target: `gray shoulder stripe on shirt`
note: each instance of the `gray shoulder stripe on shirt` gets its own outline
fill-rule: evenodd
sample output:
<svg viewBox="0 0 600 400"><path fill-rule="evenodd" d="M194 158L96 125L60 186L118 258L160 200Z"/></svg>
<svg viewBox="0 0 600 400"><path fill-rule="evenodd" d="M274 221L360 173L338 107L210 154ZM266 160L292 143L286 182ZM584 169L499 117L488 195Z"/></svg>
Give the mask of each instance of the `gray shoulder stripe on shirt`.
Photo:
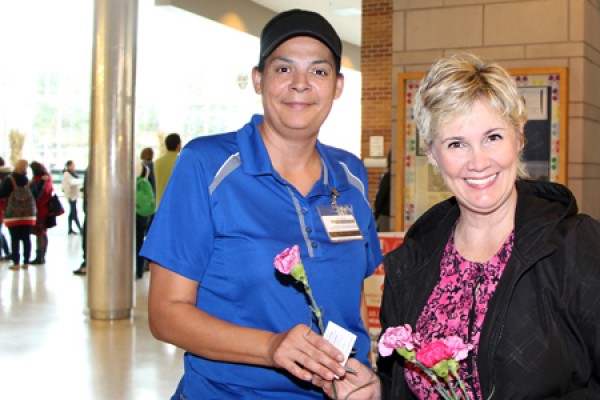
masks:
<svg viewBox="0 0 600 400"><path fill-rule="evenodd" d="M339 163L341 164L345 171L347 176L347 178L350 184L355 187L361 192L366 203L370 205L365 193L365 188L361 180L356 176L352 173L346 164L340 161Z"/></svg>
<svg viewBox="0 0 600 400"><path fill-rule="evenodd" d="M241 165L241 160L239 152L238 152L231 155L221 166L215 175L213 180L209 187L209 194L213 195L212 194L227 175L232 172Z"/></svg>

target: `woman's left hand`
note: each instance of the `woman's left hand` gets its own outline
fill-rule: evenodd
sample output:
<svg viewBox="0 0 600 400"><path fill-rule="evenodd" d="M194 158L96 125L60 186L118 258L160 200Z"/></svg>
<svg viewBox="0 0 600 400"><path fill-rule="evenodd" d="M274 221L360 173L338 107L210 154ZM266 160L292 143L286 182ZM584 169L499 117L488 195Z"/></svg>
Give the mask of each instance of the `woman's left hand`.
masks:
<svg viewBox="0 0 600 400"><path fill-rule="evenodd" d="M372 369L359 362L358 360L352 358L347 361L347 367L351 368L354 372L347 372L342 378L335 380L325 380L318 376L313 376L312 382L314 385L322 388L325 394L331 398L334 398L333 382L335 385L335 393L340 400L380 400L381 396L379 379Z"/></svg>

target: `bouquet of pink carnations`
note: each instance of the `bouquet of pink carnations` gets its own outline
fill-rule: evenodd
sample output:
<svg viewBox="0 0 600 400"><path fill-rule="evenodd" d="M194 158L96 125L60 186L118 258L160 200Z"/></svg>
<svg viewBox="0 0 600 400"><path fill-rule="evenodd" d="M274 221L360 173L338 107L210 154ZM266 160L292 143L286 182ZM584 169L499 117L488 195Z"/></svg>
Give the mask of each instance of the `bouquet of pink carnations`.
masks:
<svg viewBox="0 0 600 400"><path fill-rule="evenodd" d="M472 344L465 344L459 336L450 336L446 338L433 341L422 348L419 336L413 333L410 325L406 324L402 326L388 328L381 337L378 344L379 353L385 357L391 355L394 350L411 363L415 365L423 371L433 383L434 388L444 400L469 400L464 382L460 379L458 371L460 361L464 360L473 348Z"/></svg>

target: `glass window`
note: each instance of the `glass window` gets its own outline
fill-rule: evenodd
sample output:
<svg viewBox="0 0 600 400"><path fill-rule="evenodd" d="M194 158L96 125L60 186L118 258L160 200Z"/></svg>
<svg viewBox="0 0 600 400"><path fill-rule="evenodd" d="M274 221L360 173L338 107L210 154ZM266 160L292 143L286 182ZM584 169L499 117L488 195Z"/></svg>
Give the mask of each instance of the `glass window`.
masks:
<svg viewBox="0 0 600 400"><path fill-rule="evenodd" d="M3 61L0 65L0 156L11 165L11 149L23 144L16 157L39 161L53 169L62 169L66 160L71 159L82 169L88 164L91 65L93 38L93 0L29 0L0 3L0 51ZM136 158L144 147L154 148L155 158L163 152L163 137L170 132L178 132L185 143L193 137L236 130L247 122L252 114L262 112L261 99L254 91L251 82L251 69L258 62L259 38L172 7L155 6L153 0L140 0L138 25L135 127L135 152ZM361 75L357 71L343 70L345 77L344 94L335 103L331 114L321 132L321 139L324 143L347 149L359 156L361 143L360 124Z"/></svg>

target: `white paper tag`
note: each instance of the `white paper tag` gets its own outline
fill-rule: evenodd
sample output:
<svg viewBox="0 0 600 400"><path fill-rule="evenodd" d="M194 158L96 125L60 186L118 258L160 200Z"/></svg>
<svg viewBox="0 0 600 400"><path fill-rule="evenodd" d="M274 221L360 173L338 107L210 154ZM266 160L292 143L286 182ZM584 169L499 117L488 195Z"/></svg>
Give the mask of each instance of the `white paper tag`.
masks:
<svg viewBox="0 0 600 400"><path fill-rule="evenodd" d="M344 328L330 321L328 323L323 337L342 352L344 355L344 360L340 365L345 366L353 347L356 340L357 336Z"/></svg>
<svg viewBox="0 0 600 400"><path fill-rule="evenodd" d="M352 205L344 205L337 204L333 205L324 205L318 206L318 211L327 233L332 242L342 242L354 240L363 240L363 236L358 225L353 213Z"/></svg>

